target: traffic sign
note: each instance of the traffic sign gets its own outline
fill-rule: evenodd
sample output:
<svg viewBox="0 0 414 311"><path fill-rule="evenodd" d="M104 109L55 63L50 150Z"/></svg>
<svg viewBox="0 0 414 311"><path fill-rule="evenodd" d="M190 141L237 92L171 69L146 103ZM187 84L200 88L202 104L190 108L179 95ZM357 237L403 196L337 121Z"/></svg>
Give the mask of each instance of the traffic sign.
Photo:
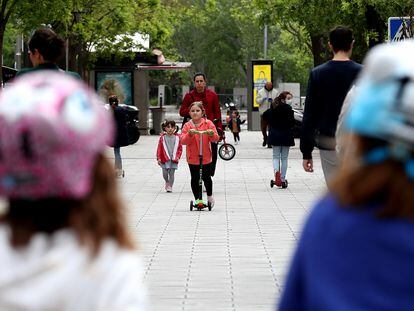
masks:
<svg viewBox="0 0 414 311"><path fill-rule="evenodd" d="M399 41L407 39L411 37L410 34L410 17L390 17L388 20L388 41L391 42Z"/></svg>

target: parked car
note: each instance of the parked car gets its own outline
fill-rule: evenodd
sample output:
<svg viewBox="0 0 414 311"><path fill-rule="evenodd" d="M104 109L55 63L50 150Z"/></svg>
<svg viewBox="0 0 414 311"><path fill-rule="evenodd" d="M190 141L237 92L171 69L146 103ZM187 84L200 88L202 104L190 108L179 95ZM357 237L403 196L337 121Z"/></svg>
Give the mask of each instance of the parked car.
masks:
<svg viewBox="0 0 414 311"><path fill-rule="evenodd" d="M302 109L294 108L292 108L294 112L295 125L294 126L294 136L295 138L299 138L300 137L301 127L302 127L303 111Z"/></svg>

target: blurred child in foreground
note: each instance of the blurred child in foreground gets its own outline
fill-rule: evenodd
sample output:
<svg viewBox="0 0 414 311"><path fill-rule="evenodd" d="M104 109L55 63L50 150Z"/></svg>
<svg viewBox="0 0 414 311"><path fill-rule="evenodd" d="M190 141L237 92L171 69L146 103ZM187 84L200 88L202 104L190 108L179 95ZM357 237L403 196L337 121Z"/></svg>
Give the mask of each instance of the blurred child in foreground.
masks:
<svg viewBox="0 0 414 311"><path fill-rule="evenodd" d="M414 155L414 58L414 41L386 44L373 48L365 60L365 66L359 79L345 123L349 135L341 168L330 186L330 193L317 204L304 227L300 241L293 259L279 308L283 310L412 310L414 305Z"/></svg>
<svg viewBox="0 0 414 311"><path fill-rule="evenodd" d="M8 200L7 210L0 220L0 310L146 310L145 293L142 283L143 268L130 235L125 217L125 208L118 189L113 167L104 156L106 145L113 137L113 119L100 100L86 85L62 73L41 71L24 75L0 94L0 196Z"/></svg>

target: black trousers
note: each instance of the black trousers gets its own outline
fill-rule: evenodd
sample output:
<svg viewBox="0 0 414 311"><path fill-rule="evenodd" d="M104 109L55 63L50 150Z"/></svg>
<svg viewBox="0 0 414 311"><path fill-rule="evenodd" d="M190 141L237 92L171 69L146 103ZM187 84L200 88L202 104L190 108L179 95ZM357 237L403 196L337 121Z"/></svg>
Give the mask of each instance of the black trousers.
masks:
<svg viewBox="0 0 414 311"><path fill-rule="evenodd" d="M217 161L218 151L218 144L214 142L211 142L212 159L210 171L210 175L212 178L215 174L216 165Z"/></svg>
<svg viewBox="0 0 414 311"><path fill-rule="evenodd" d="M201 166L197 165L189 164L189 167L191 175L191 188L195 199L200 199L202 194L201 194L200 190L199 179L200 173L199 175L200 167ZM205 186L206 187L207 195L210 196L212 195L212 189L211 168L211 163L209 164L203 165L202 172L202 179Z"/></svg>
<svg viewBox="0 0 414 311"><path fill-rule="evenodd" d="M239 132L233 132L234 140L234 142L240 141L240 139Z"/></svg>
<svg viewBox="0 0 414 311"><path fill-rule="evenodd" d="M260 126L263 137L263 140L267 141L267 131L268 127L267 122L263 119L263 115L261 115L260 118Z"/></svg>

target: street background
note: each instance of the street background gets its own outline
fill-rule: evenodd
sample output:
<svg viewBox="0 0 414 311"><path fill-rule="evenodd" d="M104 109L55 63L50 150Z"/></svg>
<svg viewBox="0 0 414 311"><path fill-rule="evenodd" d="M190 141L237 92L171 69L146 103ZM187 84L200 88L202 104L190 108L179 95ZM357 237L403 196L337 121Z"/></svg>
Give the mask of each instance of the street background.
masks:
<svg viewBox="0 0 414 311"><path fill-rule="evenodd" d="M314 203L326 190L317 152L314 152L315 173L303 172L299 142L290 150L287 178L290 184L287 189L270 188L270 180L273 176L272 161L272 150L261 146L261 132L241 131L241 144L235 146L237 150L236 158L228 162L218 159L216 174L213 179L216 204L211 213L207 210L189 212L189 202L193 198L190 186L190 176L184 153L175 176L175 182L172 193L165 193L161 169L157 164L155 154L159 136L142 136L136 144L121 149L126 177L120 180L122 193L128 204L128 216L130 228L139 242L140 249L145 265L145 281L148 287L152 310L273 310L281 293L292 251L300 235L303 221ZM234 142L231 133L227 132L228 142ZM113 157L112 150L108 148L108 156Z"/></svg>

